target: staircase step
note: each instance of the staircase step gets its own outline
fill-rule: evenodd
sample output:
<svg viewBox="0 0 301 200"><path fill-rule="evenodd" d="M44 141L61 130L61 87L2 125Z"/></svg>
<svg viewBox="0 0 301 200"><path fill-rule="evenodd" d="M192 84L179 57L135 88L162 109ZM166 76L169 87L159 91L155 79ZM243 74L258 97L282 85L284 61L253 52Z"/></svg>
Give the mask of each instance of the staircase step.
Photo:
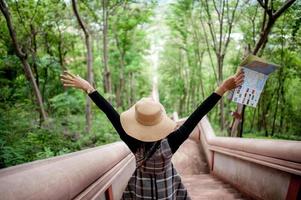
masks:
<svg viewBox="0 0 301 200"><path fill-rule="evenodd" d="M198 175L186 175L182 176L182 178L184 185L185 185L192 200L200 200L204 199L217 200L222 199L226 200L239 199L245 199L242 195L242 194L228 184L225 183L217 179L209 174L202 174Z"/></svg>
<svg viewBox="0 0 301 200"><path fill-rule="evenodd" d="M189 139L185 141L174 155L172 161L179 174L180 174L184 184L188 190L189 195L191 196L192 200L231 200L242 199L247 200L241 194L230 185L221 181L217 178L210 175L208 166L203 150L200 146L201 146L200 141L196 141Z"/></svg>

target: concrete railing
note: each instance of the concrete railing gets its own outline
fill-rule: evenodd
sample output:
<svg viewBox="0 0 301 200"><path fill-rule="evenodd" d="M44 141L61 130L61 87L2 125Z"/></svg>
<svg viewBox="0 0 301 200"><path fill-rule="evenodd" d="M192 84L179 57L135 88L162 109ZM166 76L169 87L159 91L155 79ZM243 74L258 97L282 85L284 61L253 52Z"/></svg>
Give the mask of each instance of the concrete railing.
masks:
<svg viewBox="0 0 301 200"><path fill-rule="evenodd" d="M65 200L72 199L120 199L126 185L135 168L135 160L133 155L128 148L122 141L69 154L16 166L0 170L0 199L10 200L15 199L28 199L35 200L50 199L54 200L59 199ZM294 141L272 140L238 138L216 137L208 119L204 117L190 136L201 140L202 147L205 153L211 174L231 184L243 193L255 199L265 199L269 200L278 199L283 199L292 200L300 198L301 178L301 142ZM184 119L178 121L179 125L185 121Z"/></svg>
<svg viewBox="0 0 301 200"><path fill-rule="evenodd" d="M229 183L246 195L255 199L264 199L268 200L281 199L293 200L301 197L301 142L295 141L256 139L238 138L220 137L216 137L207 117L204 117L198 125L198 129L195 129L193 135L199 135L203 149L205 153L207 161L209 165L211 174ZM180 125L185 119L179 120Z"/></svg>
<svg viewBox="0 0 301 200"><path fill-rule="evenodd" d="M58 200L79 199L83 200L94 199L120 199L126 185L135 168L134 156L123 142L114 143L69 154L48 159L37 161L0 170L0 199L8 200L19 199L41 200L45 199Z"/></svg>

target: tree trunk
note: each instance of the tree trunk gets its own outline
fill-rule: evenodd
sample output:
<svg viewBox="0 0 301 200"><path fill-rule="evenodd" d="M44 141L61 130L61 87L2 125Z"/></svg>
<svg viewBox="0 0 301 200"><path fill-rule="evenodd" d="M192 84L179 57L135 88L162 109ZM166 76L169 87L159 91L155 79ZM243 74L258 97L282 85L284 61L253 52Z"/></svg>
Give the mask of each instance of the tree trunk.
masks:
<svg viewBox="0 0 301 200"><path fill-rule="evenodd" d="M252 116L252 120L250 126L250 132L252 132L254 127L255 120L256 112L256 108L254 108Z"/></svg>
<svg viewBox="0 0 301 200"><path fill-rule="evenodd" d="M203 61L204 51L200 52L202 53L198 53L200 72L200 81L201 93L204 100L205 97L205 92L204 88L203 77L202 70L201 70Z"/></svg>
<svg viewBox="0 0 301 200"><path fill-rule="evenodd" d="M87 63L87 80L92 86L93 84L93 76L92 67L93 63L92 52L91 37L89 32L81 18L78 12L77 8L77 4L76 0L72 0L72 7L78 22L80 26L84 33L85 37L85 43L87 51L87 59L86 57ZM91 111L91 101L88 95L86 98L86 131L89 133L91 129L92 116Z"/></svg>
<svg viewBox="0 0 301 200"><path fill-rule="evenodd" d="M276 106L273 118L273 120L271 134L273 137L275 130L275 126L277 115L279 103L280 93L282 85L282 80L283 82L282 75L283 77L282 72L282 68L280 68L278 80L278 87L276 93L277 97L276 95Z"/></svg>
<svg viewBox="0 0 301 200"><path fill-rule="evenodd" d="M188 68L195 67L192 64L190 57L190 55L188 49L186 47L188 47L187 43L185 42L185 52L187 67L184 67L185 73L184 78L185 76L186 87L185 87L187 92L185 93L188 95L185 95L185 112L188 113L189 113L190 102L191 98L191 90L193 86L192 87L193 81L193 73L191 73L191 69Z"/></svg>
<svg viewBox="0 0 301 200"><path fill-rule="evenodd" d="M107 93L112 93L112 87L110 70L108 66L108 0L102 0L103 21L103 67L104 65L103 73L103 80L104 92ZM112 101L110 97L109 99L110 103Z"/></svg>
<svg viewBox="0 0 301 200"><path fill-rule="evenodd" d="M284 107L286 104L284 88L284 84L285 74L283 77L283 81L281 89L281 95L282 101L280 111L280 124L279 128L281 129L283 128L284 116L284 109L285 111ZM279 132L281 132L280 130Z"/></svg>
<svg viewBox="0 0 301 200"><path fill-rule="evenodd" d="M180 93L179 108L176 110L179 110L179 115L182 116L183 116L183 112L185 103L185 97L186 93L185 86L185 82L183 85L183 92L182 96L180 91L179 95ZM179 61L179 70L178 72L181 78L181 80L184 80L182 66L183 68L183 62L182 53L181 49L177 49L179 50L179 57L178 55Z"/></svg>
<svg viewBox="0 0 301 200"><path fill-rule="evenodd" d="M216 55L218 59L217 62L218 60L218 76L219 86L222 83L223 79L223 64L224 56L219 54L217 55ZM220 127L223 132L224 129L225 122L224 113L224 98L222 97L219 102L220 108Z"/></svg>
<svg viewBox="0 0 301 200"><path fill-rule="evenodd" d="M4 0L0 0L0 8L6 20L7 25L15 50L16 55L17 55L21 62L22 63L26 78L31 83L36 99L37 103L39 107L39 111L43 121L46 121L47 117L47 114L44 109L42 96L38 87L31 69L29 64L28 63L27 59L27 55L23 53L18 43L16 33L13 26L10 13L6 3Z"/></svg>
<svg viewBox="0 0 301 200"><path fill-rule="evenodd" d="M212 42L212 46L215 53L218 67L218 76L217 85L221 84L223 80L223 64L224 60L230 40L230 35L231 35L236 12L238 6L239 0L237 0L230 10L230 2L225 0L219 1L219 7L215 0L210 2L213 2L213 6L216 12L218 24L218 28L216 30L214 26L217 22L213 22L210 10L209 0L205 0L200 2L203 6L208 19L209 32L211 36ZM225 123L224 108L224 98L222 97L219 103L220 107L220 126L221 130L224 130ZM201 18L201 23L203 27L207 46L209 46L209 42L207 41L207 37L206 33L202 19Z"/></svg>
<svg viewBox="0 0 301 200"><path fill-rule="evenodd" d="M115 39L117 48L119 52L119 62L120 66L119 73L119 84L116 91L116 103L118 107L121 106L123 106L122 95L123 90L125 83L124 72L125 74L125 51L122 47L119 40L117 35L115 33Z"/></svg>
<svg viewBox="0 0 301 200"><path fill-rule="evenodd" d="M66 53L64 52L63 51L63 42L62 33L58 25L57 25L59 33L58 49L59 56L59 60L61 67L63 71L66 70L64 57Z"/></svg>
<svg viewBox="0 0 301 200"><path fill-rule="evenodd" d="M270 107L272 103L272 100L275 94L276 93L272 93L271 97L269 99L271 100L269 101L268 102L265 110L263 107L263 117L262 115L263 119L263 124L265 131L265 136L268 136L269 135L268 130L268 124L267 122L269 118L267 117L268 115L269 110L270 112Z"/></svg>
<svg viewBox="0 0 301 200"><path fill-rule="evenodd" d="M86 40L87 54L87 79L90 84L93 85L93 73L92 64L93 60L92 53L91 39L89 35L84 39ZM91 100L89 96L87 94L86 101L86 123L87 121L86 130L89 133L91 129L92 121L91 104Z"/></svg>
<svg viewBox="0 0 301 200"><path fill-rule="evenodd" d="M122 100L123 98L123 94L122 96L123 90L125 87L125 80L124 76L125 72L125 57L124 52L122 52L120 60L120 64L119 81L119 98L117 100L117 106L122 106L124 105Z"/></svg>
<svg viewBox="0 0 301 200"><path fill-rule="evenodd" d="M195 40L196 46L194 49L195 55L197 58L196 66L197 64L199 67L199 77L201 89L202 98L204 99L205 97L204 87L203 80L202 67L203 59L205 51L202 49L200 49L200 46L201 42L199 38L199 34L198 29L195 24L193 19L191 18L190 17L190 21L192 25L193 33L193 39ZM195 72L194 75L196 75ZM195 103L195 101L192 102Z"/></svg>
<svg viewBox="0 0 301 200"><path fill-rule="evenodd" d="M131 80L130 84L130 88L129 88L131 92L130 93L130 100L129 104L130 103L129 105L133 105L135 101L135 95L136 91L135 93L136 88L135 75L134 73L130 73L130 80Z"/></svg>
<svg viewBox="0 0 301 200"><path fill-rule="evenodd" d="M269 19L265 27L264 31L261 35L261 36L256 44L256 45L253 51L253 54L256 55L260 49L260 48L264 47L263 46L266 42L268 38L268 36L275 22L275 21L269 18Z"/></svg>
<svg viewBox="0 0 301 200"><path fill-rule="evenodd" d="M32 51L33 65L32 63L34 71L37 85L39 88L39 76L37 67L36 62L37 47L36 40L36 31L34 25L31 24L30 26L31 32L31 41Z"/></svg>
<svg viewBox="0 0 301 200"><path fill-rule="evenodd" d="M34 72L35 78L36 83L38 88L40 88L40 84L39 77L38 69L36 60L37 50L36 35L37 33L33 24L30 24L31 36L31 44L32 60L32 64ZM42 117L41 112L40 114L40 125L41 127ZM42 100L44 99L43 92L42 94Z"/></svg>
<svg viewBox="0 0 301 200"><path fill-rule="evenodd" d="M258 108L257 115L257 131L260 132L261 130L261 126L260 122L261 124L260 113L261 109L259 109L263 106L261 106L261 102L262 101L258 102L258 106L257 110ZM263 95L263 93L261 94ZM263 96L261 97L263 98Z"/></svg>
<svg viewBox="0 0 301 200"><path fill-rule="evenodd" d="M44 69L44 82L42 88L42 98L45 99L46 85L48 82L48 68L50 65L51 64L47 64L47 65ZM50 54L51 58L53 56L53 52L51 51L50 46L48 42L48 34L46 31L44 34L44 39L45 49L49 56Z"/></svg>
<svg viewBox="0 0 301 200"><path fill-rule="evenodd" d="M208 37L208 36L205 30L205 26L203 21L202 18L200 18L201 24L204 31L203 33L204 33L205 40L206 44L207 52L209 56L210 64L212 68L214 75L216 83L217 85L218 83L218 78L216 72L215 67L213 63L213 59L211 53L210 47L210 43Z"/></svg>

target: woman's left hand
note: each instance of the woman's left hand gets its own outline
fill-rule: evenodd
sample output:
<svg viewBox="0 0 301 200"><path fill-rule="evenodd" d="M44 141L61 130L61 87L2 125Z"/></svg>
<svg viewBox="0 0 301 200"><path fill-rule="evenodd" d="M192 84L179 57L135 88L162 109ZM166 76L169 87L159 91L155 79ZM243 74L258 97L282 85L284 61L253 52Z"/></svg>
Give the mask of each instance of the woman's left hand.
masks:
<svg viewBox="0 0 301 200"><path fill-rule="evenodd" d="M224 80L222 84L217 88L216 92L222 95L226 92L235 88L239 86L243 83L244 79L244 73L242 69L240 68L239 68L235 75L233 75Z"/></svg>

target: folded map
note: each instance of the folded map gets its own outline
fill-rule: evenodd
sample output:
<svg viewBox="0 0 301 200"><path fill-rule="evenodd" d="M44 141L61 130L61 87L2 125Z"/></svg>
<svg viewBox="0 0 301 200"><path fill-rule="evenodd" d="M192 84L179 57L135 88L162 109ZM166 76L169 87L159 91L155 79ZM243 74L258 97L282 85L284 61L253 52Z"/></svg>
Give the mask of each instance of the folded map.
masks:
<svg viewBox="0 0 301 200"><path fill-rule="evenodd" d="M246 105L254 107L256 107L265 84L269 74L276 70L278 66L277 65L272 63L268 63L264 60L261 58L257 57L253 55L248 55L243 61L240 65L240 66L244 72L245 76L243 84L232 91L229 94L228 98L237 103Z"/></svg>

